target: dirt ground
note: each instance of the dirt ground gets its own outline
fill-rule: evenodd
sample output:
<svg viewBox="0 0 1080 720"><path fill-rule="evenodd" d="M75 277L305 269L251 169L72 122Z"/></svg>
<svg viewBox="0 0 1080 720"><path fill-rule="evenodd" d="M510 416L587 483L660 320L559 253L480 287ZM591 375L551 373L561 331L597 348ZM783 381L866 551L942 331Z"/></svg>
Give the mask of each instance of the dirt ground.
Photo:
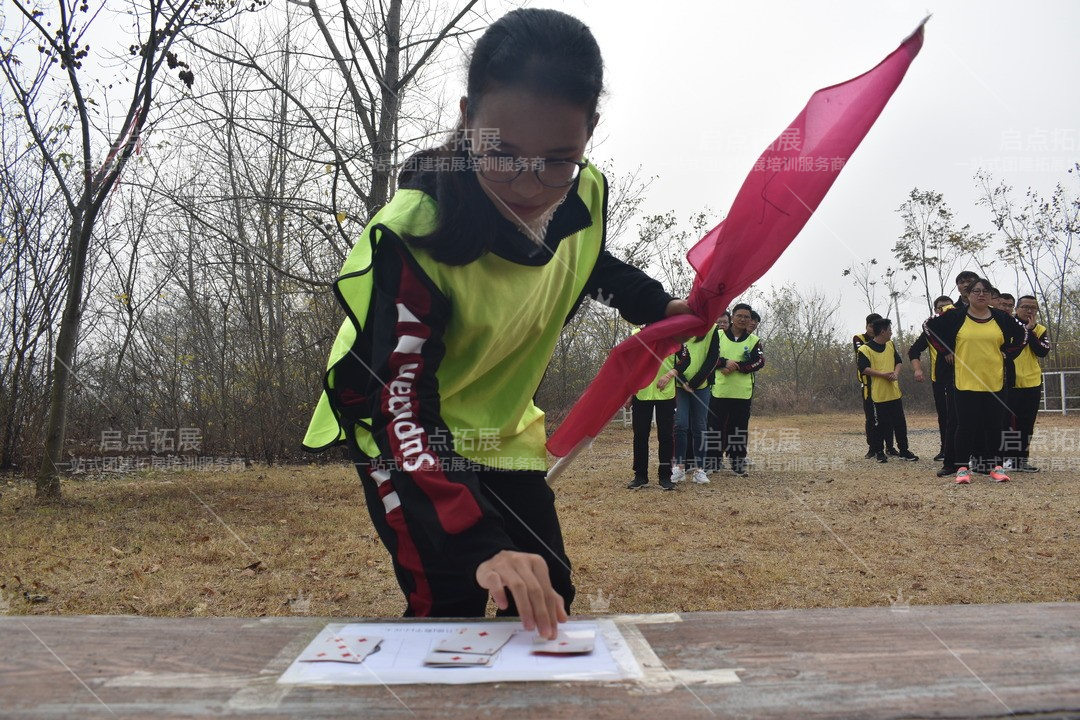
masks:
<svg viewBox="0 0 1080 720"><path fill-rule="evenodd" d="M631 477L630 429L613 424L554 486L578 589L577 612L653 612L928 604L1080 601L1080 416L1040 416L1032 462L1044 469L999 485L980 475L967 487L936 477L937 428L931 416L909 416L911 444L921 461L879 463L863 459L862 416L853 414L753 418L749 450L755 465L747 479L721 471L706 485L681 484L675 492L662 492L656 484L634 492L624 488ZM353 468L338 464L246 469L226 472L159 472L67 480L61 505L36 504L29 482L9 480L0 499L0 611L12 614L102 614L252 616L306 613L323 616L370 617L399 616L404 606L387 557L368 520Z"/></svg>

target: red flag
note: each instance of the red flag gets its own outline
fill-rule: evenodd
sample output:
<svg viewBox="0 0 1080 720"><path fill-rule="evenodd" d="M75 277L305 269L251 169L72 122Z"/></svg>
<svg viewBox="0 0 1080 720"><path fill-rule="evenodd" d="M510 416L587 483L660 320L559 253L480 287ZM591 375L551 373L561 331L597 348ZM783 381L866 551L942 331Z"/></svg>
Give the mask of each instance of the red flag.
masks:
<svg viewBox="0 0 1080 720"><path fill-rule="evenodd" d="M662 359L679 347L675 337L703 334L731 301L762 276L775 262L803 228L900 83L922 46L924 22L891 54L870 71L844 83L816 91L794 121L761 155L741 187L726 218L691 249L687 258L697 273L688 301L696 315L667 318L644 329L616 346L596 377L546 444L549 451L558 458L572 459L571 453L595 437L631 395L654 378ZM549 480L558 475L567 463L560 461L549 471Z"/></svg>

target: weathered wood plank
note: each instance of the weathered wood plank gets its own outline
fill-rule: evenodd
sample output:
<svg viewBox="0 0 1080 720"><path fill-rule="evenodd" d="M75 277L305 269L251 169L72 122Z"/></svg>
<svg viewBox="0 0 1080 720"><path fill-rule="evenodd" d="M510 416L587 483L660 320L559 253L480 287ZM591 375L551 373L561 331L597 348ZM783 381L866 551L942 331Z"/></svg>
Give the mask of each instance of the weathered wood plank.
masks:
<svg viewBox="0 0 1080 720"><path fill-rule="evenodd" d="M327 621L310 617L186 619L97 616L0 618L0 718L246 717L483 718L512 715L516 718L735 717L834 718L1080 716L1080 603L1018 605L914 607L907 613L881 608L685 614L680 621L634 625L664 667L646 683L510 683L490 685L309 688L276 686L275 679ZM738 668L739 684L709 684L719 670Z"/></svg>

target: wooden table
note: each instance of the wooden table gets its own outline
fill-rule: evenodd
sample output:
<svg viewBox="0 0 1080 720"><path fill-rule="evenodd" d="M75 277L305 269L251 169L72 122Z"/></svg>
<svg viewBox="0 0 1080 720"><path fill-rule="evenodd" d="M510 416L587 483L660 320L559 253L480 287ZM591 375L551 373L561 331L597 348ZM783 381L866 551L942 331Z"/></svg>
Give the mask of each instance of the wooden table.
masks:
<svg viewBox="0 0 1080 720"><path fill-rule="evenodd" d="M636 643L647 674L643 681L618 683L515 683L456 686L438 685L318 687L276 685L277 678L326 622L313 617L172 619L117 616L0 616L0 718L145 718L238 717L249 718L644 718L777 717L804 718L981 717L1080 718L1080 603L935 607L915 606L906 612L882 608L736 612L619 617L620 627L630 643ZM724 682L734 668L739 682Z"/></svg>

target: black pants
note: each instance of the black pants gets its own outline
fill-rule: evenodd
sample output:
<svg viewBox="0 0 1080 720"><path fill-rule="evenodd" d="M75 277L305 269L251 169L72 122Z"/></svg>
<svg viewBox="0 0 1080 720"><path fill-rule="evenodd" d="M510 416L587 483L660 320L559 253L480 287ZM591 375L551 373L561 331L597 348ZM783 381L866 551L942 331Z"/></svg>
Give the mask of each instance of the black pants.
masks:
<svg viewBox="0 0 1080 720"><path fill-rule="evenodd" d="M369 514L381 540L390 553L397 580L407 602L405 617L485 617L489 593L476 583L475 568L462 571L458 563L448 556L445 548L434 543L415 518L404 515L400 506L387 511L383 501L393 492L393 476L379 487L372 477L366 461L356 463L364 491ZM554 494L548 485L542 472L485 470L477 473L482 492L503 518L505 530L519 551L537 554L545 559L553 588L563 597L568 614L575 594L554 502ZM508 609L496 611L499 616L516 616L518 612L511 596Z"/></svg>
<svg viewBox="0 0 1080 720"><path fill-rule="evenodd" d="M946 449L947 445L951 446L951 441L947 441L948 408L947 403L947 387L944 382L932 381L932 388L938 423L940 443L939 448L940 453L945 454L947 459Z"/></svg>
<svg viewBox="0 0 1080 720"><path fill-rule="evenodd" d="M1005 410L999 393L974 391L958 391L954 391L957 424L954 461L958 467L970 465L971 470L985 473L1002 462L1002 420Z"/></svg>
<svg viewBox="0 0 1080 720"><path fill-rule="evenodd" d="M651 433L653 412L656 417L658 449L658 468L657 477L659 481L671 480L671 463L674 456L674 429L675 399L661 400L641 400L634 397L631 402L633 437L633 469L635 478L647 478L649 462L649 441Z"/></svg>
<svg viewBox="0 0 1080 720"><path fill-rule="evenodd" d="M891 433L882 435L882 431L877 421L874 402L871 398L867 397L863 399L863 405L865 420L865 429L866 441L870 450L875 452L883 450L883 447L894 448L894 439Z"/></svg>
<svg viewBox="0 0 1080 720"><path fill-rule="evenodd" d="M710 418L714 419L717 442L715 446L720 457L727 455L732 461L743 459L747 457L748 425L751 413L751 399L722 398L712 397Z"/></svg>
<svg viewBox="0 0 1080 720"><path fill-rule="evenodd" d="M890 401L875 403L875 409L881 446L874 448L879 451L884 451L884 438L894 437L898 451L903 453L909 450L906 419L903 408L902 399L898 399Z"/></svg>
<svg viewBox="0 0 1080 720"><path fill-rule="evenodd" d="M878 443L877 439L876 420L873 401L868 397L863 396L863 406L865 421L865 436L867 444L871 450L876 450Z"/></svg>
<svg viewBox="0 0 1080 720"><path fill-rule="evenodd" d="M943 466L955 469L969 462L969 457L960 455L957 446L957 436L959 428L957 401L957 392L951 372L946 381L938 381L943 385L946 398L946 429L945 436L946 440L944 451L945 456Z"/></svg>
<svg viewBox="0 0 1080 720"><path fill-rule="evenodd" d="M1012 433L1006 437L1003 455L1007 457L1026 461L1029 457L1029 447L1041 402L1042 389L1041 385L1033 388L1011 388L1008 399L1009 412L1007 418L1010 422L1009 429Z"/></svg>

